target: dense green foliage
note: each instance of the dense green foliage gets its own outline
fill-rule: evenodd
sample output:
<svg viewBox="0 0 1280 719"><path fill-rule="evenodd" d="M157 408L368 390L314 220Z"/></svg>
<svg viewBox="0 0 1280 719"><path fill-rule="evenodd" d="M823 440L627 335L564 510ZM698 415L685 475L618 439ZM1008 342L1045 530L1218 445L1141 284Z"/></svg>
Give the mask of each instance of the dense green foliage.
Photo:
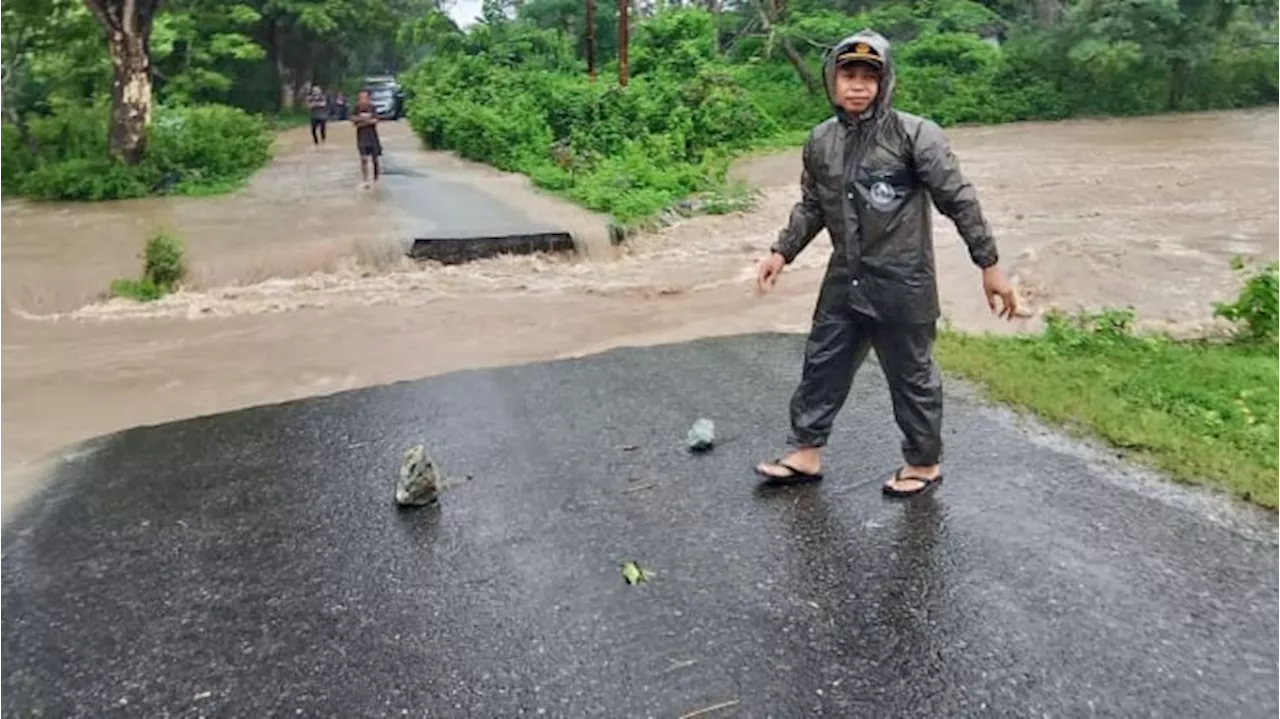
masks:
<svg viewBox="0 0 1280 719"><path fill-rule="evenodd" d="M269 160L271 140L264 119L239 109L220 105L160 107L149 130L149 148L145 159L139 166L126 166L112 161L107 154L107 123L109 111L105 104L89 105L63 105L47 115L30 117L29 132L40 151L35 154L22 142L16 129L9 125L3 127L3 182L5 190L38 199L97 200L137 197L158 193L206 192L238 186Z"/></svg>
<svg viewBox="0 0 1280 719"><path fill-rule="evenodd" d="M149 40L153 102L146 151L137 166L125 166L109 159L107 135L113 71L103 28L82 0L14 0L2 4L3 77L3 186L5 192L43 199L112 199L170 192L213 192L233 188L267 161L271 127L297 118L297 102L311 82L353 93L365 73L393 72L423 51L413 30L435 12L435 0L165 0L152 25Z"/></svg>
<svg viewBox="0 0 1280 719"><path fill-rule="evenodd" d="M716 185L730 155L754 144L796 137L831 113L819 81L823 52L839 39L865 26L879 30L894 42L899 73L895 105L947 125L1244 106L1276 101L1277 85L1274 11L1214 0L1174 3L1164 0L1079 0L1070 4L928 0L882 3L863 13L829 0L751 1L714 14L696 7L661 10L636 18L629 50L631 83L623 89L616 80L614 4L600 3L596 33L601 72L595 83L586 78L580 2L530 0L511 17L491 9L485 21L465 34L440 27L431 35L434 52L404 79L417 96L409 110L414 128L429 146L455 150L466 157L530 175L539 184L627 222L643 217L685 195ZM1053 15L1042 23L1036 13Z"/></svg>
<svg viewBox="0 0 1280 719"><path fill-rule="evenodd" d="M463 33L434 0L164 0L149 39L156 120L142 164L126 169L104 160L103 143L87 137L105 132L104 111L113 76L102 28L81 0L13 0L3 5L4 147L17 157L3 172L5 190L40 197L97 199L232 187L262 163L258 121L211 108L216 104L288 119L310 82L351 93L365 73L398 72L417 98L411 105L412 125L429 144L532 176L536 182L626 221L642 218L683 196L718 185L729 156L749 146L795 139L830 112L819 82L822 55L838 38L863 27L875 28L894 41L899 65L897 105L945 125L1247 106L1277 100L1276 9L1257 0L831 0L742 0L698 6L661 0L634 12L629 87L616 83L617 0L599 0L594 26L599 79L586 79L584 5L581 0L485 0L483 21ZM167 116L192 119L160 127ZM222 146L191 149L206 140Z"/></svg>
<svg viewBox="0 0 1280 719"><path fill-rule="evenodd" d="M715 63L715 30L706 13L673 13L659 17L637 29L633 50L636 77L627 89L606 81L591 82L581 73L570 40L563 35L518 25L483 26L458 41L458 45L425 61L407 80L417 95L408 109L413 126L429 145L454 149L464 156L529 174L539 185L564 192L592 208L609 212L625 220L641 217L711 183L718 177L728 150L747 146L769 120L723 64Z"/></svg>

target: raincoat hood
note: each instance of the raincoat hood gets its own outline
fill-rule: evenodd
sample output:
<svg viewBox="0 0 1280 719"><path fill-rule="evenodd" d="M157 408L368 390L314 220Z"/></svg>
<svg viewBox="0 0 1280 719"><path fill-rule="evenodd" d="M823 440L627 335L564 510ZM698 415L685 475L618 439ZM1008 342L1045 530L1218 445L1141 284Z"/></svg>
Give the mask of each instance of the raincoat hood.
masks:
<svg viewBox="0 0 1280 719"><path fill-rule="evenodd" d="M858 122L884 117L892 106L892 98L895 82L895 75L890 42L883 36L869 29L864 29L842 40L834 46L827 56L824 65L824 85L828 99L841 122L847 124L855 123L855 118L837 104L834 95L834 84L838 58L859 43L869 45L882 60L881 76L878 94L870 109L857 118Z"/></svg>

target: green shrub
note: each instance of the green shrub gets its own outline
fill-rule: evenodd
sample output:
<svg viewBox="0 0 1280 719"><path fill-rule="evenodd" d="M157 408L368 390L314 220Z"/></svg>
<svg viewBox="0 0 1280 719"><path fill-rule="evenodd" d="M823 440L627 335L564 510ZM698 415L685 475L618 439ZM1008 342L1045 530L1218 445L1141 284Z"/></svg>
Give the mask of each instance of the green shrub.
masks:
<svg viewBox="0 0 1280 719"><path fill-rule="evenodd" d="M103 102L81 105L59 102L54 105L52 114L31 117L28 121L30 131L41 153L39 160L50 164L75 159L101 159L107 157L109 106Z"/></svg>
<svg viewBox="0 0 1280 719"><path fill-rule="evenodd" d="M19 179L31 170L33 166L30 162L32 156L24 149L18 130L7 122L0 126L0 158L4 158L0 165L0 187L6 195L13 192Z"/></svg>
<svg viewBox="0 0 1280 719"><path fill-rule="evenodd" d="M536 185L570 196L591 209L611 214L623 223L638 220L723 179L726 150L745 147L764 132L777 132L778 124L765 113L729 69L716 58L715 25L704 10L682 10L664 14L638 28L633 44L633 81L625 89L608 82L591 82L582 72L563 73L558 56L535 63L523 47L555 44L527 30L505 38L495 28L472 32L490 38L491 48L471 48L471 54L438 55L428 59L407 77L414 97L409 106L410 125L427 146L454 150L464 157L528 175ZM503 60L497 64L483 60L486 54Z"/></svg>
<svg viewBox="0 0 1280 719"><path fill-rule="evenodd" d="M1254 269L1252 274L1247 278L1236 300L1231 303L1215 303L1215 315L1237 324L1241 338L1254 342L1275 342L1280 321L1280 265L1273 262L1260 269ZM1242 272L1251 271L1242 261L1237 259L1232 263L1235 270Z"/></svg>
<svg viewBox="0 0 1280 719"><path fill-rule="evenodd" d="M185 275L183 256L184 252L181 242L178 238L163 232L159 232L150 237L144 249L144 279L152 282L159 287L169 289L176 285Z"/></svg>
<svg viewBox="0 0 1280 719"><path fill-rule="evenodd" d="M20 193L28 197L41 200L80 200L98 201L141 197L150 194L157 178L150 166L128 167L103 157L94 159L77 158L39 165L20 179Z"/></svg>
<svg viewBox="0 0 1280 719"><path fill-rule="evenodd" d="M35 155L20 141L16 129L5 124L3 142L4 164L3 182L5 191L41 200L112 200L168 193L204 192L213 189L223 190L239 185L270 159L271 136L263 119L235 108L213 105L156 109L143 162L136 166L125 166L107 157L108 108L102 104L80 106L59 104L52 115L29 117L29 128L40 155Z"/></svg>
<svg viewBox="0 0 1280 719"><path fill-rule="evenodd" d="M142 254L143 264L143 276L139 279L122 279L111 282L111 292L116 296L129 298L144 302L157 299L174 290L185 275L184 249L181 242L177 237L162 231L154 234L147 240Z"/></svg>
<svg viewBox="0 0 1280 719"><path fill-rule="evenodd" d="M638 76L661 72L677 76L692 76L708 65L717 63L719 53L715 19L709 12L676 12L662 13L638 25L632 39L629 61L631 72Z"/></svg>
<svg viewBox="0 0 1280 719"><path fill-rule="evenodd" d="M163 173L178 173L183 184L220 183L242 182L269 161L272 140L265 120L236 108L218 105L205 105L177 108L163 108L157 112L150 131L146 162Z"/></svg>

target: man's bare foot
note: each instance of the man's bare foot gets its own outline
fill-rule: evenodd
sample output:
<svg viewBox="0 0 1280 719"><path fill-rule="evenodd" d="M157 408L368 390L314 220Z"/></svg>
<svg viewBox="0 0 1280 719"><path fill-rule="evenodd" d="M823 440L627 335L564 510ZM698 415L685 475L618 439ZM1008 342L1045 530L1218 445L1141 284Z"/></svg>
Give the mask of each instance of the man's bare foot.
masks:
<svg viewBox="0 0 1280 719"><path fill-rule="evenodd" d="M920 493L939 482L942 477L940 465L925 466L905 465L886 481L883 486L886 494L897 496L910 496Z"/></svg>
<svg viewBox="0 0 1280 719"><path fill-rule="evenodd" d="M813 480L822 478L821 450L817 448L801 448L790 452L780 459L761 463L756 466L756 472L767 479L780 480Z"/></svg>

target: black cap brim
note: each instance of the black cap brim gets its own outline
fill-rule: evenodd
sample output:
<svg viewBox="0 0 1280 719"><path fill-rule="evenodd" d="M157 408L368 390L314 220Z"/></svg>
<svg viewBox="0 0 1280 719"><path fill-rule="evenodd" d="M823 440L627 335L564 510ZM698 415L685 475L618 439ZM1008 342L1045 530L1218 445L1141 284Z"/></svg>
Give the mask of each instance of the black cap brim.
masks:
<svg viewBox="0 0 1280 719"><path fill-rule="evenodd" d="M860 63L866 64L871 66L878 70L883 69L883 61L878 55L867 53L846 52L838 56L836 60L836 66L842 67Z"/></svg>

